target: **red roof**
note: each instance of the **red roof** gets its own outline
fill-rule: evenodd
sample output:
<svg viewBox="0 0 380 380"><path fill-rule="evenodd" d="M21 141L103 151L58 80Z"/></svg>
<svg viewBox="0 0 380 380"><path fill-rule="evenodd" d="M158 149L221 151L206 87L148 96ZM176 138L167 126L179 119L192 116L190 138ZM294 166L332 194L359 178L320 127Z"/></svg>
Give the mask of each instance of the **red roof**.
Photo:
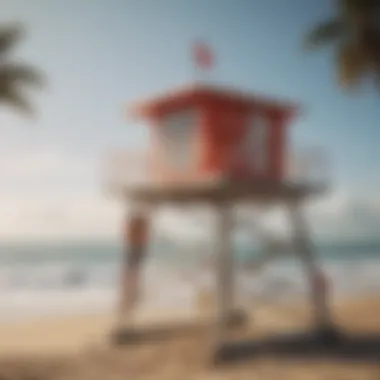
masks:
<svg viewBox="0 0 380 380"><path fill-rule="evenodd" d="M174 110L179 108L206 102L207 101L218 101L233 102L239 104L243 107L251 107L258 106L281 112L293 114L299 112L299 106L291 102L281 101L274 98L269 98L264 96L247 93L226 87L213 86L209 85L195 84L171 91L153 98L135 104L128 108L128 114L134 117L149 117L167 111Z"/></svg>

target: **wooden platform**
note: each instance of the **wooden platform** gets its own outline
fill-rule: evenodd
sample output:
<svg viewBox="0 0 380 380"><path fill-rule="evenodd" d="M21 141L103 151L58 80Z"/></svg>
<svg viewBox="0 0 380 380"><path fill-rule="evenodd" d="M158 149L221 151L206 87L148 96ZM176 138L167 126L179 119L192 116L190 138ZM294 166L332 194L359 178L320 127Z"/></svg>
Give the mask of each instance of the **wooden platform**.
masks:
<svg viewBox="0 0 380 380"><path fill-rule="evenodd" d="M120 186L116 191L120 196L125 197L134 201L148 203L184 203L189 202L212 203L220 201L251 201L258 200L261 202L270 202L297 199L301 199L311 195L317 195L325 192L328 188L324 185L295 184L296 183L257 179L249 181L213 179L208 181L198 181L189 183L167 184L158 182Z"/></svg>

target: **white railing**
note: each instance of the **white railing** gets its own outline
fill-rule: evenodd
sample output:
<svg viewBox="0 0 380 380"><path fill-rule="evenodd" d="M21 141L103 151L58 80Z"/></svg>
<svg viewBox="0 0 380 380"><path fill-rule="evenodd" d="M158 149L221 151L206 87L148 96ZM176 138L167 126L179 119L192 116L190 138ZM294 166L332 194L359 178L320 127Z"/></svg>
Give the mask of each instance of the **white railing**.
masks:
<svg viewBox="0 0 380 380"><path fill-rule="evenodd" d="M159 174L153 170L147 152L143 151L137 151L119 150L111 153L106 159L105 180L107 189L118 191L134 187L135 185L156 184L159 182ZM325 152L319 148L303 148L288 155L285 166L284 180L289 183L314 187L321 187L325 188L329 186L331 181L331 173L328 158Z"/></svg>
<svg viewBox="0 0 380 380"><path fill-rule="evenodd" d="M129 188L146 183L154 181L153 175L154 174L150 166L148 154L144 151L133 151L120 149L112 152L106 157L104 172L104 180L106 189L112 192L117 192L123 189Z"/></svg>

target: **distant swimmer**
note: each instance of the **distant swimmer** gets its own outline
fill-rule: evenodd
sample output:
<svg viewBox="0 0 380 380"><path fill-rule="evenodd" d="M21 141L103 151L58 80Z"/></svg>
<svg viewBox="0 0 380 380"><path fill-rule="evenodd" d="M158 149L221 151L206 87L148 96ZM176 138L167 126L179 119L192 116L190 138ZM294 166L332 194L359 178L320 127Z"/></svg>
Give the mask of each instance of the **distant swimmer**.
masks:
<svg viewBox="0 0 380 380"><path fill-rule="evenodd" d="M82 271L78 269L74 269L74 270L68 272L64 279L65 286L66 285L68 285L74 287L78 287L84 285L85 281L85 277L83 272Z"/></svg>

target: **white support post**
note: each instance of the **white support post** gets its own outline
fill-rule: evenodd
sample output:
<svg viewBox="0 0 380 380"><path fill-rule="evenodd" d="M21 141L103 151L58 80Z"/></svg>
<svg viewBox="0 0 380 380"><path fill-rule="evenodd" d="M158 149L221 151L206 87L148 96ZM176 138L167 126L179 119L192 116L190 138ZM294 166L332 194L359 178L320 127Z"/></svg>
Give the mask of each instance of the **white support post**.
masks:
<svg viewBox="0 0 380 380"><path fill-rule="evenodd" d="M234 270L233 265L233 254L231 244L231 234L233 227L232 209L228 203L220 203L217 208L217 232L216 236L217 240L216 244L217 248L216 257L217 280L216 299L217 310L216 343L222 343L225 337L229 316L233 308L234 294L233 274Z"/></svg>
<svg viewBox="0 0 380 380"><path fill-rule="evenodd" d="M289 205L291 222L293 229L293 237L295 253L297 254L302 261L305 271L309 281L309 288L311 303L314 309L315 322L318 329L325 329L331 327L332 323L331 317L328 305L328 296L325 289L321 289L315 280L320 272L320 266L313 248L306 218L302 210L300 202L295 202Z"/></svg>

